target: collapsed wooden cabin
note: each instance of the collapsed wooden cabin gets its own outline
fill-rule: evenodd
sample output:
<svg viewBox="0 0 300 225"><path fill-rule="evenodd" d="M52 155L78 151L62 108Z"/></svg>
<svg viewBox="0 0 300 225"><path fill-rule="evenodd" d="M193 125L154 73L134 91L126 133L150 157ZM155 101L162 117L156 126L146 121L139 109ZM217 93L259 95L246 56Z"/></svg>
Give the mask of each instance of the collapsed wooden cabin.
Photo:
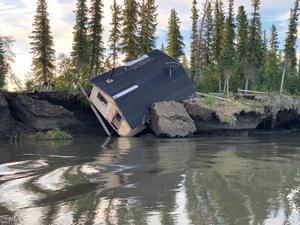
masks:
<svg viewBox="0 0 300 225"><path fill-rule="evenodd" d="M145 129L148 121L149 123L149 109L153 103L163 101L182 101L195 93L195 89L192 83L182 65L170 57L158 50L155 50L143 56L122 66L105 73L95 78L90 81L93 86L90 98L93 105L117 133L121 136L133 136Z"/></svg>

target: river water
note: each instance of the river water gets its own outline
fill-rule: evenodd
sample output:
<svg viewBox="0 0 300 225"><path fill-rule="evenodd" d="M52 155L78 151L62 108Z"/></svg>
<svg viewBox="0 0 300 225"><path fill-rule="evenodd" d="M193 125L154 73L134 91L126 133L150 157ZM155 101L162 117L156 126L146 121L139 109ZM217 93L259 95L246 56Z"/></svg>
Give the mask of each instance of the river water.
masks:
<svg viewBox="0 0 300 225"><path fill-rule="evenodd" d="M118 138L83 139L65 142L46 142L10 144L0 142L0 225L26 224L31 225L54 224L60 225L83 224L119 225L134 224L140 225L149 224L153 225L218 224L238 225L259 224L275 225L280 224L300 224L300 134L295 134L259 136L255 137L205 137L190 139Z"/></svg>

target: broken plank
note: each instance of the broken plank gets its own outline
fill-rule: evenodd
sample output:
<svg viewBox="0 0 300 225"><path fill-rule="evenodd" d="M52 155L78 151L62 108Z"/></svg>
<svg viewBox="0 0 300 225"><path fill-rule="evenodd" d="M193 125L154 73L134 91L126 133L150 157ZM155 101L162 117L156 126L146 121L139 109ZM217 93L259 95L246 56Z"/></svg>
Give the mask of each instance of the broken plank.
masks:
<svg viewBox="0 0 300 225"><path fill-rule="evenodd" d="M101 116L98 111L93 104L86 92L82 86L80 82L77 82L77 84L83 95L86 97L90 104L91 108L105 131L108 136L111 136L111 134L101 117Z"/></svg>

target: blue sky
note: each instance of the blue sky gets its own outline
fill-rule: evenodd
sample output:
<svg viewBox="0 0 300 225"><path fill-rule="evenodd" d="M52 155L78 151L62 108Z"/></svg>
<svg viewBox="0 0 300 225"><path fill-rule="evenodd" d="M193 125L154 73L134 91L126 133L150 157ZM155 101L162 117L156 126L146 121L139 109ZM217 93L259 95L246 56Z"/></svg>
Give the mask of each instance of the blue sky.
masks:
<svg viewBox="0 0 300 225"><path fill-rule="evenodd" d="M13 47L16 57L13 66L13 70L17 76L23 79L25 74L29 72L31 67L30 40L28 37L32 29L32 24L35 10L36 0L0 0L0 33L3 35L12 35L16 42ZM76 0L48 0L49 16L54 38L54 42L57 56L61 53L70 54L72 43L72 34L74 22L74 13ZM181 22L181 28L186 44L186 53L189 54L190 26L191 28L190 13L192 0L156 0L159 7L158 11L159 15L158 19L157 46L160 47L161 43L166 43L167 25L168 17L172 8L176 9L179 15ZM271 25L274 24L277 26L281 44L283 43L287 29L289 10L293 5L293 0L261 0L261 11L263 27L269 33ZM109 34L110 13L111 15L110 6L113 0L103 0L105 7L104 11L105 17L103 21L105 30L104 35L105 43ZM244 5L249 14L251 11L251 0L235 0L235 10L240 5ZM204 0L198 0L200 11ZM224 0L225 11L227 7L227 0ZM124 0L118 0L120 4Z"/></svg>

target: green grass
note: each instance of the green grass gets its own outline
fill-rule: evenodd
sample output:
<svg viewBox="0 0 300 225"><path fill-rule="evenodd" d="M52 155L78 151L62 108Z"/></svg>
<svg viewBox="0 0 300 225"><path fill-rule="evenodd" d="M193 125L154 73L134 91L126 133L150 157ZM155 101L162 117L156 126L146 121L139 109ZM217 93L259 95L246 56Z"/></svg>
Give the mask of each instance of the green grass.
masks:
<svg viewBox="0 0 300 225"><path fill-rule="evenodd" d="M15 133L11 135L10 138L10 142L15 144L20 142L22 138L22 135L17 133Z"/></svg>
<svg viewBox="0 0 300 225"><path fill-rule="evenodd" d="M229 125L233 125L235 121L235 117L233 116L225 116L222 118L222 122Z"/></svg>
<svg viewBox="0 0 300 225"><path fill-rule="evenodd" d="M203 106L215 111L220 120L220 122L226 124L230 125L234 125L236 122L236 114L238 114L243 111L248 112L253 111L262 112L264 111L264 107L263 103L257 101L253 101L242 98L240 99L236 99L232 96L228 95L227 99L231 100L230 101L222 100L212 97L214 96L203 97L199 98L200 103L204 104L203 105Z"/></svg>
<svg viewBox="0 0 300 225"><path fill-rule="evenodd" d="M46 132L40 132L33 134L32 134L25 136L25 139L38 140L68 140L73 139L72 135L68 133L57 128Z"/></svg>
<svg viewBox="0 0 300 225"><path fill-rule="evenodd" d="M208 106L215 106L216 105L218 100L214 97L212 96L208 96L210 97L207 97L203 99L204 103Z"/></svg>
<svg viewBox="0 0 300 225"><path fill-rule="evenodd" d="M81 93L79 97L80 107L83 108L89 108L90 107L90 103L86 97L82 94Z"/></svg>

